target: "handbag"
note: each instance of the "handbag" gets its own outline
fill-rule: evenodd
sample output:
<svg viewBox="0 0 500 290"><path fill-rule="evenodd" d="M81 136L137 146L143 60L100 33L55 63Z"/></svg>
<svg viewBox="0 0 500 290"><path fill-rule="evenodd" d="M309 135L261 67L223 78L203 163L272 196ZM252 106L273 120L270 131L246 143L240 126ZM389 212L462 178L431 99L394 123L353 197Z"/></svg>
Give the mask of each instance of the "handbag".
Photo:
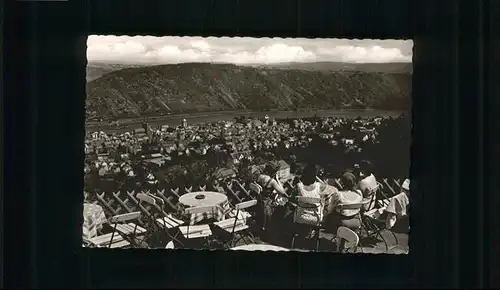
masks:
<svg viewBox="0 0 500 290"><path fill-rule="evenodd" d="M288 203L288 198L280 195L278 194L276 194L273 199L273 206L279 207L284 206Z"/></svg>
<svg viewBox="0 0 500 290"><path fill-rule="evenodd" d="M282 196L277 193L276 193L270 197L270 206L275 207L284 206L288 201L288 199L287 198ZM269 185L273 179L271 177L263 187L264 190L269 190ZM272 190L273 192L275 191L273 190Z"/></svg>

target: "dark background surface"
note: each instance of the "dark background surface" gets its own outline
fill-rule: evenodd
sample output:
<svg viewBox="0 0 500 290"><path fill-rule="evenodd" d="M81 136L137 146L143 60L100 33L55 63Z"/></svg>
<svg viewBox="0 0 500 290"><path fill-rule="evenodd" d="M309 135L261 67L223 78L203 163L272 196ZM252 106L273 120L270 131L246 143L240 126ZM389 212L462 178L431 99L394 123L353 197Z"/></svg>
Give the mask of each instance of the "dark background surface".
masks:
<svg viewBox="0 0 500 290"><path fill-rule="evenodd" d="M488 225L487 192L491 193L483 169L485 165L480 148L484 148L482 121L488 117L488 104L480 89L482 75L478 73L480 48L477 35L480 28L479 6L489 2L467 1L338 0L238 0L203 0L111 1L94 1L40 2L8 2L4 8L4 96L5 145L4 232L4 287L94 287L142 287L241 287L310 287L333 288L357 287L396 288L419 287L486 287L488 276L483 235ZM90 250L81 248L82 178L86 51L87 34L123 34L229 36L254 36L414 39L412 181L412 227L410 256L340 256L328 253L269 253L186 251Z"/></svg>

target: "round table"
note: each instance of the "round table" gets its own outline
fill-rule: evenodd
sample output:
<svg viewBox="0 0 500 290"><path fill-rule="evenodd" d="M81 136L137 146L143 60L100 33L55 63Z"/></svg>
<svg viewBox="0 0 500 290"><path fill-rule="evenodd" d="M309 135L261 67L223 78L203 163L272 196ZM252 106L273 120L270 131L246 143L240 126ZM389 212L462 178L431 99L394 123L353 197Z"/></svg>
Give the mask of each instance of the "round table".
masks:
<svg viewBox="0 0 500 290"><path fill-rule="evenodd" d="M220 206L227 202L228 200L226 195L218 192L201 191L197 192L188 193L183 195L179 198L179 202L184 205L188 207L211 206L215 206L219 205Z"/></svg>
<svg viewBox="0 0 500 290"><path fill-rule="evenodd" d="M217 206L217 210L208 212L202 213L191 214L190 219L190 224L192 225L208 219L214 218L219 221L225 219L225 212L229 209L228 207L229 203L226 195L218 192L201 191L199 192L194 192L182 195L179 199L179 202L183 205L187 207L213 206Z"/></svg>
<svg viewBox="0 0 500 290"><path fill-rule="evenodd" d="M248 245L245 245L232 248L230 249L233 250L237 250L256 251L290 251L290 249L285 248L277 246L265 244L252 244Z"/></svg>

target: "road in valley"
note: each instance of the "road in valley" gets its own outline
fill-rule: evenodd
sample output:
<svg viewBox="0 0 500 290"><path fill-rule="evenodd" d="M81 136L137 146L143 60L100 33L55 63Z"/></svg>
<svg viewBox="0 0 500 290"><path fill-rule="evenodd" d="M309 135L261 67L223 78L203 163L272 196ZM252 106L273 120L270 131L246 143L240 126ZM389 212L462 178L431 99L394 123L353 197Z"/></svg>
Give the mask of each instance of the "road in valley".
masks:
<svg viewBox="0 0 500 290"><path fill-rule="evenodd" d="M254 118L262 118L267 115L271 118L279 119L288 118L300 118L311 117L315 115L321 117L343 117L354 118L358 117L366 118L380 116L398 116L404 112L398 111L362 110L316 110L312 111L271 111L263 112L241 111L225 111L170 115L156 116L152 116L148 117L148 122L151 126L156 127L162 125L176 126L181 124L181 120L185 118L189 124L198 124L223 120L228 121L240 116L244 116ZM120 127L108 125L107 120L102 123L93 121L86 123L86 130L91 131L122 132L129 131L134 129L141 128L143 118L123 119L119 121Z"/></svg>

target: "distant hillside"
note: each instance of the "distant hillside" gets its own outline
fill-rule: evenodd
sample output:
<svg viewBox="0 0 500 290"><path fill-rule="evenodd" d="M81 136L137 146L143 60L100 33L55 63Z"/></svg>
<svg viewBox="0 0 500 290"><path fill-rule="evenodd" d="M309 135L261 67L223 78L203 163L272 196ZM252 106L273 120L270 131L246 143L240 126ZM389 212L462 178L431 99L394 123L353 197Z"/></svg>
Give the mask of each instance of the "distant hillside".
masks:
<svg viewBox="0 0 500 290"><path fill-rule="evenodd" d="M411 107L411 75L407 73L392 73L345 71L309 70L293 68L279 68L239 66L230 64L185 63L177 64L123 69L111 72L87 84L87 114L89 119L104 118L132 117L149 114L212 111L238 109L257 110L294 110L300 108L324 109L347 108L368 108L388 110L405 110Z"/></svg>
<svg viewBox="0 0 500 290"><path fill-rule="evenodd" d="M353 71L372 72L395 73L412 73L413 67L412 63L400 62L402 63L350 63L328 62L313 62L311 63L284 63L265 65L260 65L256 67L265 68L288 69L310 70L315 71Z"/></svg>
<svg viewBox="0 0 500 290"><path fill-rule="evenodd" d="M96 63L88 63L86 70L86 78L87 82L94 80L108 73L126 68L137 67L141 67L138 65L132 65L118 64Z"/></svg>

